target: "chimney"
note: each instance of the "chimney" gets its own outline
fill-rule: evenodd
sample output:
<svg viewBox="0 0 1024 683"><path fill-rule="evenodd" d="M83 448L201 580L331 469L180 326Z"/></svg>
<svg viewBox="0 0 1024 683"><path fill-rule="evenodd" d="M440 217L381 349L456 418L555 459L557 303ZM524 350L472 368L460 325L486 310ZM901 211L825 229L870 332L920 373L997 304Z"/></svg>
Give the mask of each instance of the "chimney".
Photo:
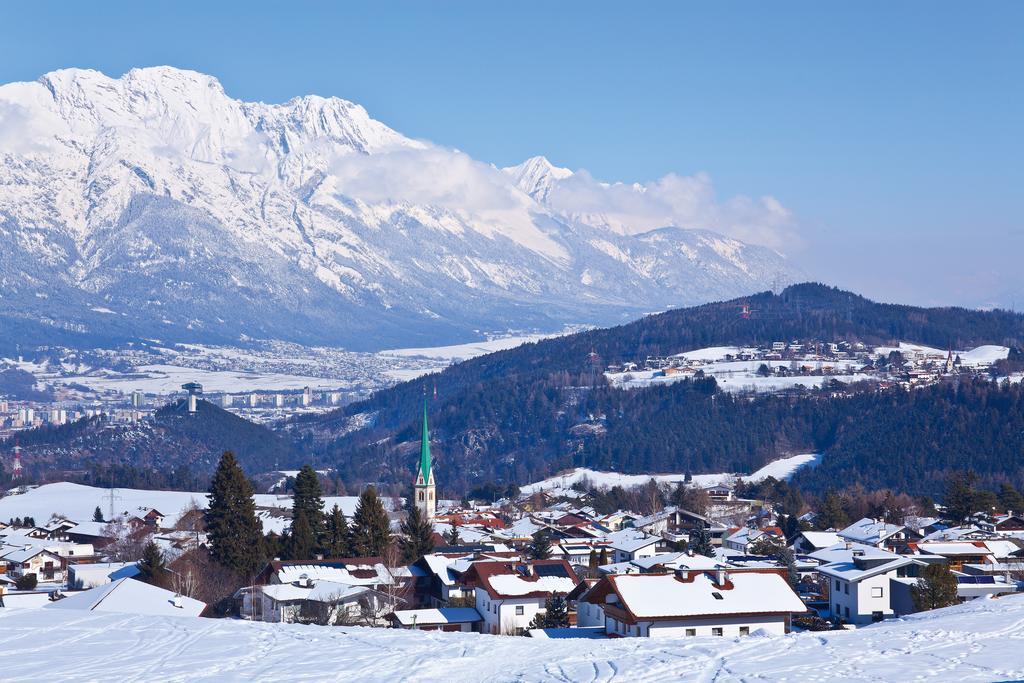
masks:
<svg viewBox="0 0 1024 683"><path fill-rule="evenodd" d="M171 604L176 608L183 609L183 601L180 595L176 594L171 600Z"/></svg>
<svg viewBox="0 0 1024 683"><path fill-rule="evenodd" d="M716 584L719 586L724 586L728 580L728 574L726 570L721 568L716 571Z"/></svg>

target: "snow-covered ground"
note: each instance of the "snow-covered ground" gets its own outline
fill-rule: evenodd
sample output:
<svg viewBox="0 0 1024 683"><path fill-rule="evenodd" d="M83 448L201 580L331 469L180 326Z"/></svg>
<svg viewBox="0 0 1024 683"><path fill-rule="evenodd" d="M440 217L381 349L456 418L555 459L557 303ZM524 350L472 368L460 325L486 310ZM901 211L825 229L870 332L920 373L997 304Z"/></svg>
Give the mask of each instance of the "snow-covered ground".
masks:
<svg viewBox="0 0 1024 683"><path fill-rule="evenodd" d="M30 489L24 493L9 492L0 501L0 519L5 521L15 517L33 516L40 525L54 513L77 521L90 520L97 505L107 516L110 508L110 490L65 482L61 482ZM207 494L203 492L186 492L126 489L114 489L114 509L116 514L124 513L135 514L139 508L155 508L165 515L168 524L174 522L180 514L194 504L204 509L207 504ZM291 508L292 497L270 494L255 494L256 506L272 508ZM351 518L359 498L353 496L341 497L324 497L326 511L336 504ZM264 530L280 532L285 529L285 520L281 518L263 517ZM385 506L390 506L390 500L384 499Z"/></svg>
<svg viewBox="0 0 1024 683"><path fill-rule="evenodd" d="M567 489L584 478L599 487L620 486L626 488L643 484L653 479L660 483L674 484L685 480L685 473L662 474L627 474L597 471L586 468L576 468L571 471L536 482L522 486L520 492L527 495L543 490ZM756 482L770 476L780 479L789 479L800 467L817 464L820 460L821 454L800 454L775 460L749 475L731 473L697 474L692 475L692 484L702 486L710 486L734 481L738 478L742 478L746 481Z"/></svg>
<svg viewBox="0 0 1024 683"><path fill-rule="evenodd" d="M994 600L984 600L849 631L732 638L543 639L405 630L310 626L180 617L161 617L51 609L0 609L1 678L8 682L117 680L122 681L260 681L265 680L440 681L626 681L800 681L991 681L1024 679L1024 597L1015 596Z"/></svg>
<svg viewBox="0 0 1024 683"><path fill-rule="evenodd" d="M551 334L533 334L498 337L482 341L440 347L393 349L379 352L378 355L386 357L415 358L421 358L453 362L460 361L498 351L510 349L524 344L564 335L577 330L573 329L561 333Z"/></svg>
<svg viewBox="0 0 1024 683"><path fill-rule="evenodd" d="M810 453L797 455L772 461L749 476L743 477L746 482L758 482L769 477L782 480L787 480L793 476L798 469L807 466L816 466L822 458L821 454Z"/></svg>
<svg viewBox="0 0 1024 683"><path fill-rule="evenodd" d="M314 389L335 389L344 383L337 379L262 372L228 371L217 371L163 364L139 366L130 373L107 372L85 375L74 375L62 378L62 384L78 384L97 391L117 391L126 394L136 390L148 394L168 395L180 392L182 385L188 382L200 382L206 392L240 393L257 390L268 391L300 390L308 386Z"/></svg>
<svg viewBox="0 0 1024 683"><path fill-rule="evenodd" d="M970 367L984 367L989 366L999 360L1006 359L1009 353L1009 347L994 345L984 345L968 350L953 350L953 356L959 355L962 365ZM939 360L945 360L950 351L916 344L902 342L896 347L879 347L875 349L874 355L887 355L893 351L899 351L906 359L920 359L925 358Z"/></svg>

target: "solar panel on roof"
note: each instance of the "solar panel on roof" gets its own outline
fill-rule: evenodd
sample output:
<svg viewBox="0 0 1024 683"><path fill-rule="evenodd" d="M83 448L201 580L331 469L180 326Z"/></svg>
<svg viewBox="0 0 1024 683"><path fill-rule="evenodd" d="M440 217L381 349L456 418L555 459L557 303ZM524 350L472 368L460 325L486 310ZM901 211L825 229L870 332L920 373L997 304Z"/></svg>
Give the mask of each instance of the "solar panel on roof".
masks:
<svg viewBox="0 0 1024 683"><path fill-rule="evenodd" d="M958 583L965 584L994 584L996 579L992 576L961 576L957 577Z"/></svg>
<svg viewBox="0 0 1024 683"><path fill-rule="evenodd" d="M551 565L536 565L534 568L538 576L557 576L566 577L568 575L564 566L560 564L553 564Z"/></svg>

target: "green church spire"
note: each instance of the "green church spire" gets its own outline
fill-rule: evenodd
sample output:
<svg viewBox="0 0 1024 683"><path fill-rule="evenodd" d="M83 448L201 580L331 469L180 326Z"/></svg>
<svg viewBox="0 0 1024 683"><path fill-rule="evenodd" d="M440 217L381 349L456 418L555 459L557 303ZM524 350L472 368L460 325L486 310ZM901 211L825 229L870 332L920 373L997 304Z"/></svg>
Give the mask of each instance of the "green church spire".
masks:
<svg viewBox="0 0 1024 683"><path fill-rule="evenodd" d="M421 442L421 451L419 468L424 484L431 484L432 474L432 467L430 450L427 411L427 403L425 399L423 410L423 420Z"/></svg>

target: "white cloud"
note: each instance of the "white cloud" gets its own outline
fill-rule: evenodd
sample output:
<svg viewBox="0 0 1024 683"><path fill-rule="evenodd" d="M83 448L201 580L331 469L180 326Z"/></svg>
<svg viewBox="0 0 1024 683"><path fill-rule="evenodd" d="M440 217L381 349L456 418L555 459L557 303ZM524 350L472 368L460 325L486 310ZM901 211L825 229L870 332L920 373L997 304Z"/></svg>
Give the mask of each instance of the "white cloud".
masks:
<svg viewBox="0 0 1024 683"><path fill-rule="evenodd" d="M46 151L52 144L52 132L47 129L42 120L34 119L27 108L17 103L0 100L0 153L23 154L31 154Z"/></svg>
<svg viewBox="0 0 1024 683"><path fill-rule="evenodd" d="M369 154L346 154L336 157L330 165L335 187L341 194L370 203L406 203L411 205L440 207L466 220L467 225L488 236L499 234L553 258L559 259L567 257L565 250L538 227L531 214L538 208L532 199L515 187L508 176L494 167L477 161L462 152L426 144L421 147L398 146Z"/></svg>
<svg viewBox="0 0 1024 683"><path fill-rule="evenodd" d="M601 223L622 234L638 234L652 229L669 226L709 229L751 243L764 245L780 250L793 246L796 239L796 228L791 212L772 196L756 198L741 195L719 202L709 175L701 173L691 176L681 176L673 173L644 184L600 183L584 170L568 178L555 181L548 197L548 203L553 210L582 222Z"/></svg>

